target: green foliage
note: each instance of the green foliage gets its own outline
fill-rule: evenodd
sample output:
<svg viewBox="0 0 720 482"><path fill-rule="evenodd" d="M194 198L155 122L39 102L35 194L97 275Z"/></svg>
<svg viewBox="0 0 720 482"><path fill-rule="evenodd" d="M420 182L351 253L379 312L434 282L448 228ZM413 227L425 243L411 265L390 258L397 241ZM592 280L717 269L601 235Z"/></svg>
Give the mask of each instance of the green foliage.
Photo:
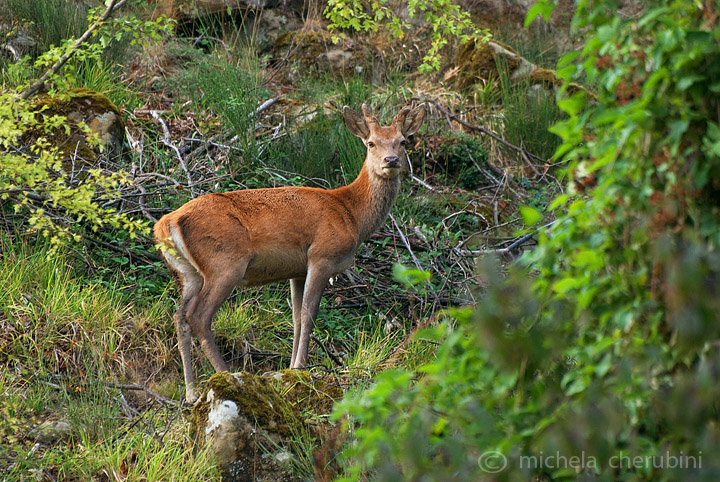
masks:
<svg viewBox="0 0 720 482"><path fill-rule="evenodd" d="M95 232L105 226L120 227L128 231L131 236L147 230L145 223L116 212L113 207L102 207L118 197L118 188L129 181L122 173L107 173L99 169L90 169L82 181L72 180L67 174L57 150L45 136L40 136L30 145L21 150L17 148L17 142L24 134L32 129L49 134L53 129L64 125L68 129L67 120L62 116L47 117L42 114L43 109L12 94L0 94L0 151L4 157L0 169L0 201L12 200L14 213L27 213L27 225L50 239L54 245L72 238L79 242L82 225ZM86 132L88 139L95 137L88 128Z"/></svg>
<svg viewBox="0 0 720 482"><path fill-rule="evenodd" d="M71 129L68 120L60 115L49 116L44 113L47 107L25 100L15 92L5 91L0 96L0 153L4 157L0 169L0 200L4 204L11 200L14 212L25 216L24 221L32 229L51 239L54 246L69 239L80 240L83 230L95 231L109 226L123 229L133 238L138 232L148 232L146 223L117 212L112 206L119 197L119 188L130 181L123 172L109 173L100 169L90 169L82 179L72 179L57 147L53 145L51 140L54 129ZM51 88L49 93L51 97L67 98L66 91L78 83L77 78L93 64L101 63L101 58L111 44L127 39L131 44L152 39L157 39L172 26L165 18L147 22L130 16L107 21L94 32L95 41L75 46L75 40L71 38L52 46L33 61L27 57L10 66L8 76L18 81L13 87L19 92L27 88L33 79L28 75L36 70L45 71L66 55L71 55L64 67L50 76ZM97 145L97 139L87 126L81 126L89 143ZM88 23L96 22L102 10L94 8L88 16Z"/></svg>
<svg viewBox="0 0 720 482"><path fill-rule="evenodd" d="M355 440L345 452L347 470L342 480L357 480L369 474L373 480L574 480L716 480L720 464L718 405L720 398L720 325L716 322L720 307L720 214L717 201L720 197L720 131L717 120L720 67L720 29L714 6L702 11L693 1L657 1L636 16L624 19L614 15L616 2L579 1L573 25L588 37L584 48L564 58L559 71L569 82L585 78L597 87L597 101L580 92L559 101L568 117L552 129L563 141L555 155L566 164L567 192L551 203L558 221L540 235L538 248L511 267L506 279L499 278L500 267L485 261L478 271L489 287L475 311L454 312L455 324L445 323L415 335L442 342L435 360L413 371L399 370L380 375L370 389L347 398L337 409L336 416L348 415L346 427L354 429ZM527 224L538 220L538 212L524 209ZM532 14L546 13L540 6Z"/></svg>
<svg viewBox="0 0 720 482"><path fill-rule="evenodd" d="M0 202L12 201L14 212L27 214L26 223L32 229L51 239L54 246L71 238L79 242L83 228L95 231L106 226L125 229L133 237L139 232L147 232L147 226L143 221L131 219L125 214L117 213L113 207L103 207L118 198L118 188L129 181L123 173L108 173L98 169L90 169L82 180L72 179L68 176L58 151L43 134L31 144L18 149L18 142L24 134L33 129L47 135L55 128L63 126L69 130L66 117L56 115L49 117L42 114L43 109L10 93L0 94L0 152L4 156L0 169ZM86 127L86 135L90 141L96 136Z"/></svg>
<svg viewBox="0 0 720 482"><path fill-rule="evenodd" d="M449 181L456 181L459 186L469 190L476 189L485 182L485 177L478 167L485 165L489 155L481 139L477 137L461 133L444 139L434 154L437 162L442 166Z"/></svg>
<svg viewBox="0 0 720 482"><path fill-rule="evenodd" d="M469 13L450 0L434 0L430 1L408 0L408 18L422 17L431 27L432 39L419 70L425 72L440 69L441 49L453 38L463 42L476 38L486 37L490 34L477 28ZM338 30L347 29L354 31L377 31L380 25L387 27L391 36L398 38L404 37L406 32L414 27L393 12L390 2L386 0L372 1L369 6L365 3L358 0L329 0L323 14L331 21L328 28L339 32L335 39L346 37L346 33Z"/></svg>

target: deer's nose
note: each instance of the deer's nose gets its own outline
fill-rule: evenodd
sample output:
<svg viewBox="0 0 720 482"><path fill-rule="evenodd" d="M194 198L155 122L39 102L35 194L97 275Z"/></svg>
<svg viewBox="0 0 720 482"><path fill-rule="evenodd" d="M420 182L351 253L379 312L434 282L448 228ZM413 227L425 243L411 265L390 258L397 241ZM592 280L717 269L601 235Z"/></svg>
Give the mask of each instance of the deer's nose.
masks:
<svg viewBox="0 0 720 482"><path fill-rule="evenodd" d="M385 164L386 162L387 167L399 167L399 157L395 156L389 156L384 158Z"/></svg>

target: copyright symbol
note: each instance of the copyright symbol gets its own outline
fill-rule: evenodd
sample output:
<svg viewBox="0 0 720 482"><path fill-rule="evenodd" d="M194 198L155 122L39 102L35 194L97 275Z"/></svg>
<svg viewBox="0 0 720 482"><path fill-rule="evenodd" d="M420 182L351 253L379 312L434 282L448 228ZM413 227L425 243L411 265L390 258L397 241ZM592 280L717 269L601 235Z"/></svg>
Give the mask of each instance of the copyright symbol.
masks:
<svg viewBox="0 0 720 482"><path fill-rule="evenodd" d="M478 459L478 464L481 470L487 473L497 473L505 469L507 465L507 459L501 452L495 451L489 451L481 454Z"/></svg>

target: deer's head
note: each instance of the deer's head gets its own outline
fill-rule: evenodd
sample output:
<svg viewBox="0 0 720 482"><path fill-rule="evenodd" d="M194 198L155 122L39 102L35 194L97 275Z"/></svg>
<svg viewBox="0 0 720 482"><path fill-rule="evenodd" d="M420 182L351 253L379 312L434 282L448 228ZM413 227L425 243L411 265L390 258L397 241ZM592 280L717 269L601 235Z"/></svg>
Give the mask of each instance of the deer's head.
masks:
<svg viewBox="0 0 720 482"><path fill-rule="evenodd" d="M367 148L366 166L370 173L379 177L389 179L396 178L402 173L407 173L412 171L405 148L408 137L416 132L421 126L425 116L425 107L421 105L413 109L406 107L399 112L390 126L381 126L377 118L369 112L367 106L362 104L362 115L345 105L343 114L346 125L351 132L362 139Z"/></svg>

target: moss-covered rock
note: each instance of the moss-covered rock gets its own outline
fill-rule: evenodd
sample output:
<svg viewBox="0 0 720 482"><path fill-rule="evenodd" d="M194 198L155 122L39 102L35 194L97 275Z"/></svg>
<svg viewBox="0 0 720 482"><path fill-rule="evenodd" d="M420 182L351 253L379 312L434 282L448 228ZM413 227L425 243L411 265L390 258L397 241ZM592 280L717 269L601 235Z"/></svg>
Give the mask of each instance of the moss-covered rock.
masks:
<svg viewBox="0 0 720 482"><path fill-rule="evenodd" d="M23 134L24 144L31 144L41 137L47 139L51 146L57 148L62 160L69 165L71 161L93 164L102 157L113 158L121 154L125 137L125 129L120 110L103 94L87 89L73 89L56 96L41 94L34 99L37 110L38 127ZM54 116L62 116L66 118L66 123L57 127L47 128L46 121ZM86 131L81 127L84 123L98 138L99 145L88 142Z"/></svg>
<svg viewBox="0 0 720 482"><path fill-rule="evenodd" d="M243 372L234 374L226 372L218 373L211 377L203 394L193 409L194 428L201 443L209 445L220 461L226 481L270 481L295 480L282 465L282 461L292 456L282 447L288 447L288 441L302 433L317 433L317 428L309 421L330 412L333 401L342 396L342 388L330 379L313 379L309 372L288 370L263 376Z"/></svg>
<svg viewBox="0 0 720 482"><path fill-rule="evenodd" d="M467 90L479 83L498 80L501 72L505 72L511 82L523 82L530 86L540 86L552 92L562 86L562 81L553 70L541 68L530 62L508 46L496 41L491 40L486 42L473 40L462 44L458 50L455 67L447 78L448 81L454 79L456 87L460 90ZM571 95L581 90L586 92L593 99L595 95L578 84L568 84L567 92Z"/></svg>
<svg viewBox="0 0 720 482"><path fill-rule="evenodd" d="M457 72L455 81L457 87L461 90L465 90L482 81L494 80L499 78L499 69L505 70L511 78L521 75L528 75L535 67L516 52L510 47L495 41L472 40L462 44L458 50L456 61Z"/></svg>
<svg viewBox="0 0 720 482"><path fill-rule="evenodd" d="M279 383L279 391L294 405L303 413L310 413L316 415L329 415L332 409L333 403L343 397L343 390L338 381L333 377L313 377L311 373L307 371L293 370L289 369L273 374L273 378Z"/></svg>

